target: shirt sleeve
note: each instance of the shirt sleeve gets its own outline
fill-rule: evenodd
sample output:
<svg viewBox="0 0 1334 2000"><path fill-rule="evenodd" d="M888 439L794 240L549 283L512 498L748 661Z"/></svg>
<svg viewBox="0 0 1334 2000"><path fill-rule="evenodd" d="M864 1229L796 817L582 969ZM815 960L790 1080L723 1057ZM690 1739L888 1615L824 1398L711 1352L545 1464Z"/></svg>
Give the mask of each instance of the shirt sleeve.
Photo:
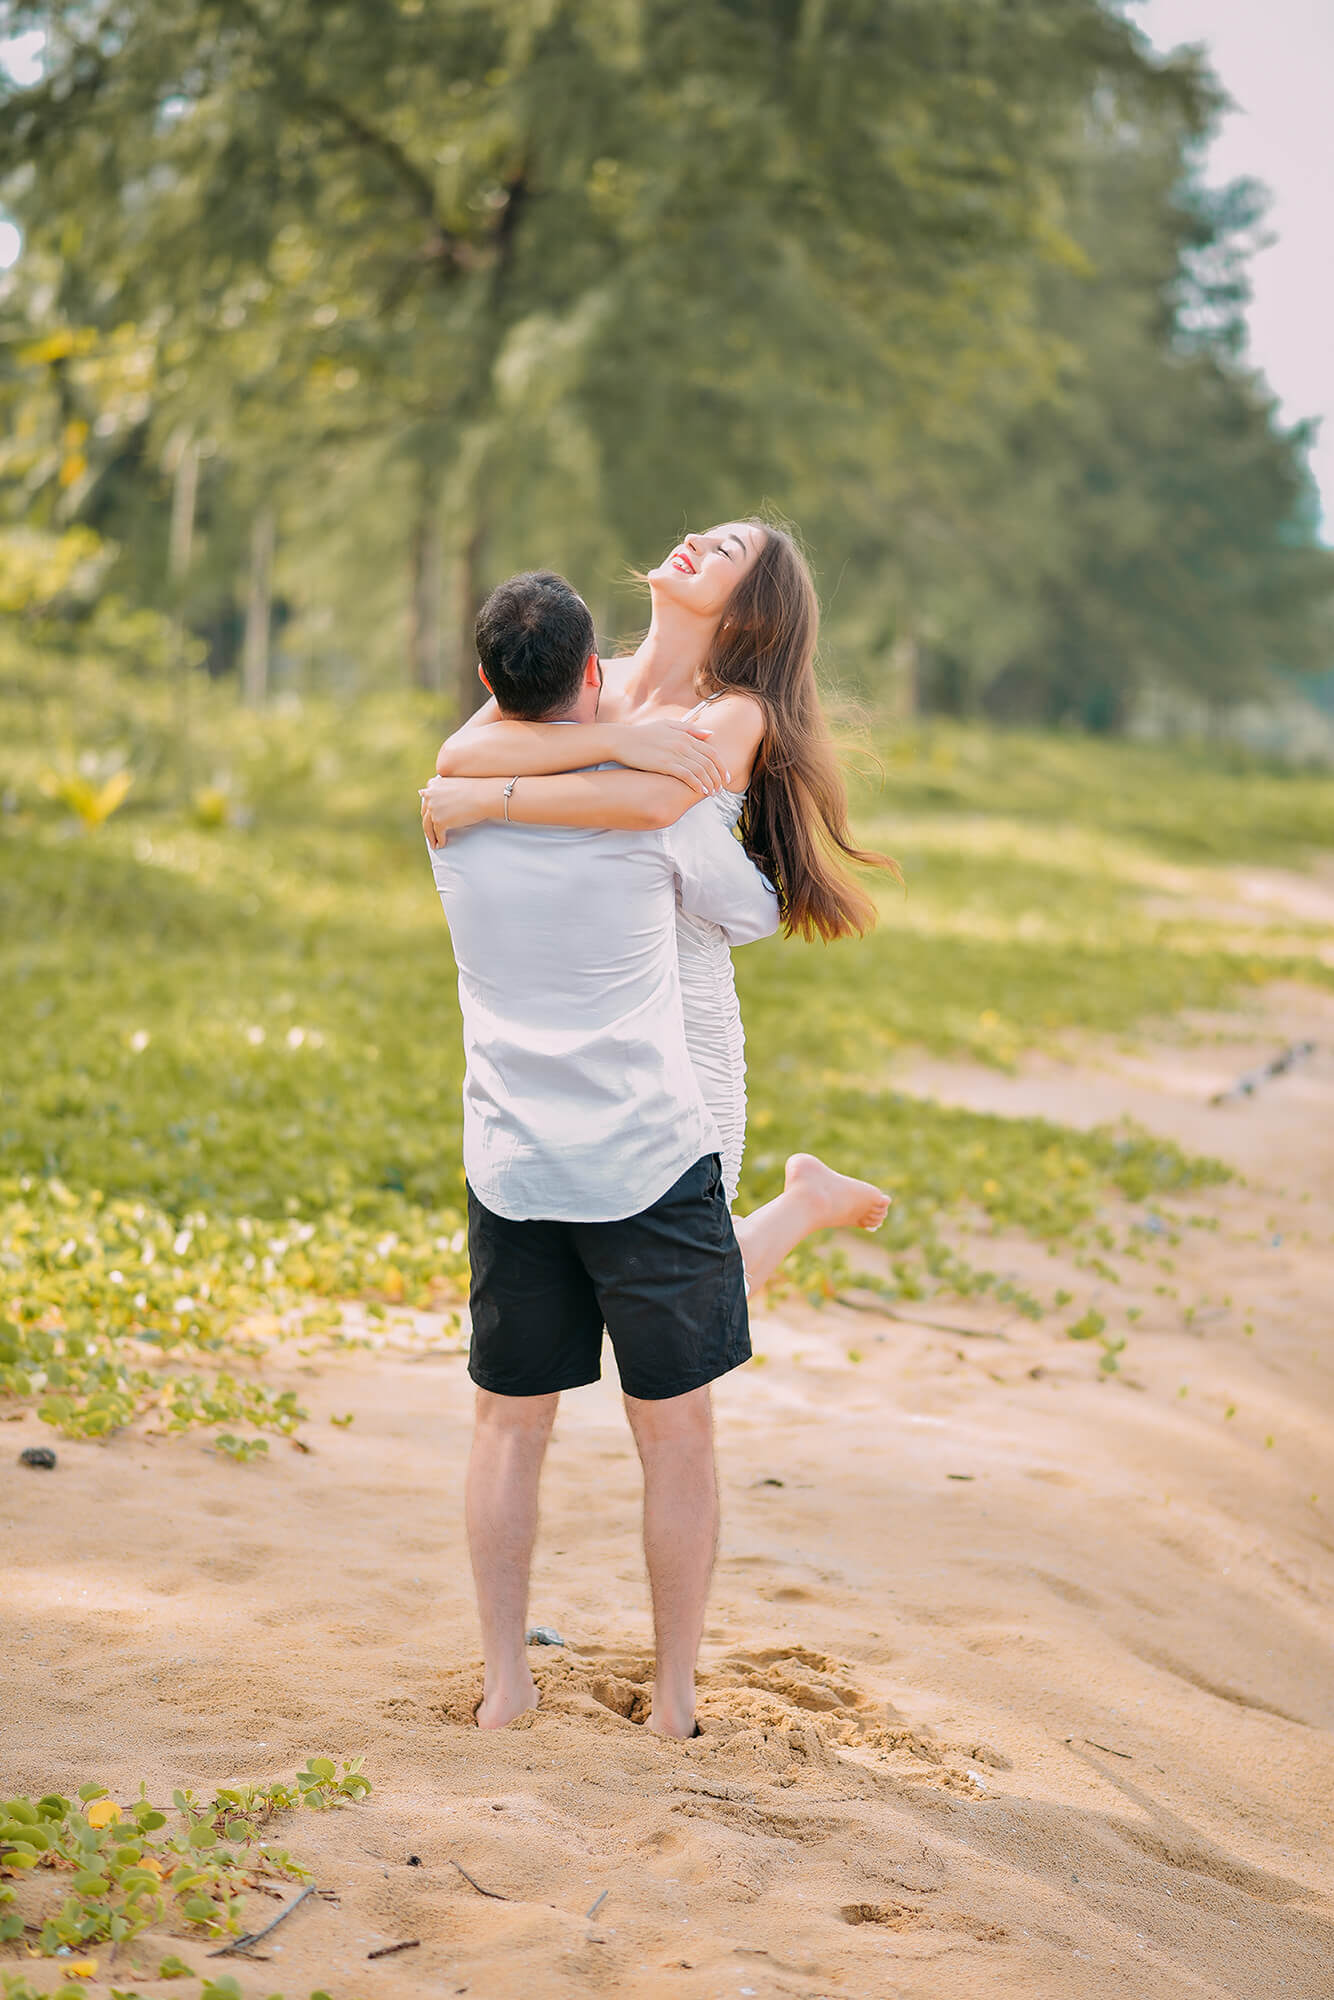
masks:
<svg viewBox="0 0 1334 2000"><path fill-rule="evenodd" d="M661 835L676 873L682 909L716 924L724 931L729 945L744 944L773 934L780 926L777 893L722 820L715 801L706 798L687 810L683 817Z"/></svg>

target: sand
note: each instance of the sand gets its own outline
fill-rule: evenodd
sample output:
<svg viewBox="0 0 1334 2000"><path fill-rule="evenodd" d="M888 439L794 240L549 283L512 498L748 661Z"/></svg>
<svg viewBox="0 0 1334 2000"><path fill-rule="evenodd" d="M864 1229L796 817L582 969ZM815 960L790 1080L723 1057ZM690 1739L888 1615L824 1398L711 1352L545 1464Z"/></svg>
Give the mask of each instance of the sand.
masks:
<svg viewBox="0 0 1334 2000"><path fill-rule="evenodd" d="M1169 1279L1152 1260L1128 1270L1115 1302L1143 1306L1116 1381L1098 1381L1091 1349L989 1304L921 1303L911 1323L847 1309L786 1308L756 1321L758 1361L717 1391L725 1527L703 1658L700 1740L668 1745L640 1728L650 1671L647 1602L636 1542L638 1475L612 1381L566 1398L551 1453L531 1613L568 1643L533 1653L543 1708L507 1733L482 1737L468 1722L481 1682L459 1503L471 1398L455 1339L424 1314L371 1354L286 1356L275 1372L310 1408L309 1454L276 1443L270 1462L237 1467L195 1436L58 1443L55 1473L21 1470L18 1449L50 1437L31 1415L0 1428L0 1514L12 1559L5 1596L5 1784L35 1794L97 1777L121 1797L291 1773L309 1754L364 1755L373 1796L336 1814L291 1816L276 1830L339 1901L307 1900L253 1966L153 1933L110 1967L115 1983L150 1995L199 1991L152 1978L163 1952L238 1976L247 1995L447 1995L722 2000L722 1996L896 1996L898 2000L1329 2000L1334 1993L1334 1467L1334 1348L1329 1339L1334 1173L1334 1002L1289 988L1195 1040L1094 1047L1006 1075L922 1063L900 1080L964 1102L1083 1121L1121 1112L1238 1163L1252 1180L1199 1199ZM1210 1091L1299 1035L1321 1044L1314 1059L1245 1103L1211 1110ZM1068 1266L1020 1240L989 1245L989 1263L1053 1287ZM58 1969L6 1946L0 1964L54 1986ZM376 1962L367 1953L407 1939L417 1948ZM252 1898L255 1926L280 1906Z"/></svg>

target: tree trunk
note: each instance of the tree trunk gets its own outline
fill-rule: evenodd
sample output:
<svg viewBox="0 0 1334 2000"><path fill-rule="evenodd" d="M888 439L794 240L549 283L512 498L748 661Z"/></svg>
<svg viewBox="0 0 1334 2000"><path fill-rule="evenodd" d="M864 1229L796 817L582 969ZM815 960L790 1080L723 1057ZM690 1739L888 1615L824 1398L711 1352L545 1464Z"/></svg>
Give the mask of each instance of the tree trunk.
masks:
<svg viewBox="0 0 1334 2000"><path fill-rule="evenodd" d="M486 700L486 691L479 678L474 627L483 598L481 570L486 524L479 512L459 552L457 594L458 619L457 704L456 728L469 718Z"/></svg>
<svg viewBox="0 0 1334 2000"><path fill-rule="evenodd" d="M895 720L910 721L917 716L919 709L919 654L916 636L911 625L904 624L890 651L890 700L891 712Z"/></svg>
<svg viewBox="0 0 1334 2000"><path fill-rule="evenodd" d="M168 547L168 573L171 602L171 643L170 672L178 764L178 788L183 804L191 795L193 772L191 737L189 667L185 621L185 587L193 550L200 447L187 428L182 428L170 439L163 463L173 480Z"/></svg>
<svg viewBox="0 0 1334 2000"><path fill-rule="evenodd" d="M186 431L176 435L168 446L167 454L173 479L168 556L169 577L178 596L191 560L195 520L199 457L198 443Z"/></svg>
<svg viewBox="0 0 1334 2000"><path fill-rule="evenodd" d="M410 619L410 656L413 684L427 691L440 692L443 684L442 584L443 580L439 481L432 468L424 464L421 468L417 515L412 538L412 589Z"/></svg>
<svg viewBox="0 0 1334 2000"><path fill-rule="evenodd" d="M265 502L257 512L252 523L246 615L242 667L242 697L248 706L258 709L264 705L268 689L271 626L272 574L276 527L274 508Z"/></svg>

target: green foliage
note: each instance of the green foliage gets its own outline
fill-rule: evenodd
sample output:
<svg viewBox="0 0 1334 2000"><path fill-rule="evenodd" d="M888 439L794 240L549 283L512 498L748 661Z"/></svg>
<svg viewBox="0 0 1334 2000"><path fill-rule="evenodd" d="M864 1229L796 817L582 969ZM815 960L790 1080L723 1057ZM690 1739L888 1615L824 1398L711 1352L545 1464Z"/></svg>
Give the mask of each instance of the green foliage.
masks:
<svg viewBox="0 0 1334 2000"><path fill-rule="evenodd" d="M264 1438L242 1439L230 1433L220 1433L215 1440L216 1447L236 1463L247 1463L268 1453L268 1444Z"/></svg>
<svg viewBox="0 0 1334 2000"><path fill-rule="evenodd" d="M1075 734L984 730L937 720L904 728L882 746L877 772L861 779L862 814L877 813L876 829L887 836L905 823L925 834L944 821L946 850L970 876L990 847L1004 862L990 877L988 890L1004 893L1016 860L1040 858L1049 873L1035 888L1085 895L1093 877L1093 915L1103 915L1118 886L1134 891L1150 885L1154 861L1201 863L1271 862L1303 868L1314 854L1334 844L1334 775L1294 771L1228 746L1191 747L1109 741L1094 744ZM923 892L920 871L914 871L913 900Z"/></svg>
<svg viewBox="0 0 1334 2000"><path fill-rule="evenodd" d="M123 804L132 783L131 773L120 769L99 782L81 772L52 772L44 775L42 787L47 796L57 800L72 812L86 831L97 831Z"/></svg>
<svg viewBox="0 0 1334 2000"><path fill-rule="evenodd" d="M316 1756L291 1780L223 1789L205 1804L188 1789L172 1794L181 1830L160 1833L169 1823L167 1811L150 1803L141 1784L139 1798L122 1808L95 1782L80 1786L77 1803L58 1795L0 1801L0 1907L14 1898L1 1878L48 1870L69 1890L59 1908L34 1927L38 1949L46 1956L124 1942L151 1926L182 1923L199 1936L239 1935L246 1891L261 1875L308 1882L310 1873L284 1849L256 1841L257 1829L279 1813L302 1804L321 1811L359 1801L372 1790L357 1758L342 1762ZM159 1975L169 1979L197 1976L184 1960L165 1958ZM0 1937L18 1937L25 1930L16 1911L0 1922Z"/></svg>
<svg viewBox="0 0 1334 2000"><path fill-rule="evenodd" d="M51 558L65 531L98 532L97 615L108 631L152 609L182 614L219 669L237 664L243 576L257 518L276 511L285 657L328 684L400 674L404 615L415 678L438 686L448 654L465 704L475 687L467 631L479 592L507 570L542 560L570 568L610 617L617 571L668 546L686 514L700 524L772 499L801 522L830 585L846 661L874 689L916 671L932 701L1118 724L1139 687L1162 679L1224 699L1327 655L1331 561L1312 531L1304 447L1237 360L1250 197L1205 198L1193 182L1198 141L1222 98L1197 57L1156 62L1120 8L1094 0L962 0L811 7L597 0L420 0L239 6L216 0L14 0L9 27L45 30L45 74L28 89L0 85L0 176L25 244L10 286L12 333L0 379L0 463L13 512L52 545L0 558L0 606L85 616L72 568ZM199 529L186 575L167 563L173 474L188 441L200 448ZM234 808L181 742L180 794L211 827ZM160 619L142 648L158 660L205 650Z"/></svg>
<svg viewBox="0 0 1334 2000"><path fill-rule="evenodd" d="M206 721L218 754L244 769L252 823L199 830L151 773L159 697L83 665L68 689L41 692L21 664L0 704L0 788L13 787L19 808L0 821L0 965L9 1031L0 1047L0 1386L68 1435L104 1436L135 1420L169 1431L208 1425L239 1462L304 1421L295 1395L267 1388L256 1366L278 1335L340 1336L335 1302L360 1297L375 1314L455 1303L466 1287L459 1148L461 1059L447 938L416 828L414 785L435 744L412 700L244 719L223 694L210 695ZM1254 857L1297 864L1329 834L1334 783L1162 750L940 727L887 745L884 790L858 797L860 833L904 859L908 893L886 892L877 933L828 950L775 941L736 955L748 1036L751 1129L742 1208L775 1192L787 1153L807 1148L889 1187L896 1199L882 1235L899 1295L1001 1285L960 1233L1014 1230L1100 1256L1115 1209L1120 1250L1138 1245L1119 1204L1152 1210L1222 1179L1224 1169L1133 1130L1072 1133L1038 1119L987 1118L898 1091L895 1063L914 1048L1004 1065L1069 1033L1119 1031L1282 975L1328 983L1321 936L1294 923L1262 933L1210 915L1211 861ZM65 837L38 792L34 728L57 740L77 718L90 743L142 742L149 775L95 843ZM849 1283L847 1263L804 1250L789 1280L816 1297Z"/></svg>
<svg viewBox="0 0 1334 2000"><path fill-rule="evenodd" d="M1109 1376L1118 1372L1120 1355L1126 1347L1126 1338L1108 1333L1105 1315L1090 1307L1084 1314L1067 1328L1067 1336L1074 1341L1096 1341L1101 1349L1098 1368L1101 1375Z"/></svg>
<svg viewBox="0 0 1334 2000"><path fill-rule="evenodd" d="M25 1974L2 1973L5 2000L87 2000L88 1987L73 1980L65 1982L55 1988L35 1988ZM243 1990L234 1975L225 1974L206 1978L198 2000L244 2000ZM110 1988L110 2000L147 2000L145 1996L132 1989L119 1988L113 1984ZM169 1972L165 1969L168 1964L180 1966L179 1960L163 1960L156 1976L167 1978L185 1976L180 1972ZM330 2000L329 1994L323 1989L313 1989L308 2000ZM280 1992L267 1996L267 2000L284 2000ZM190 1977L200 1976L191 1972Z"/></svg>

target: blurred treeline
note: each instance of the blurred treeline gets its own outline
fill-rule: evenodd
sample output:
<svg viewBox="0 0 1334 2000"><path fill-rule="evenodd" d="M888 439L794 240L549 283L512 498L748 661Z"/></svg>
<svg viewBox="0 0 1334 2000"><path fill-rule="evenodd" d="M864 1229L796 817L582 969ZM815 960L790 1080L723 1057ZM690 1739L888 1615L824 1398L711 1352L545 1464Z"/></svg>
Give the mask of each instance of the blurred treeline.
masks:
<svg viewBox="0 0 1334 2000"><path fill-rule="evenodd" d="M1199 58L1157 59L1118 7L1090 0L182 0L13 0L0 10L4 34L44 31L41 80L0 90L0 200L24 239L0 298L1 604L48 647L105 651L134 670L205 667L261 702L275 683L353 692L414 682L451 702L473 700L472 615L484 590L512 568L550 563L580 582L609 641L640 614L625 577L693 526L766 505L799 525L819 571L835 675L901 713L917 707L1116 729L1150 685L1223 704L1330 666L1334 556L1320 546L1302 431L1282 428L1267 390L1240 361L1246 254L1262 221L1256 190L1205 191L1194 163L1221 96Z"/></svg>

